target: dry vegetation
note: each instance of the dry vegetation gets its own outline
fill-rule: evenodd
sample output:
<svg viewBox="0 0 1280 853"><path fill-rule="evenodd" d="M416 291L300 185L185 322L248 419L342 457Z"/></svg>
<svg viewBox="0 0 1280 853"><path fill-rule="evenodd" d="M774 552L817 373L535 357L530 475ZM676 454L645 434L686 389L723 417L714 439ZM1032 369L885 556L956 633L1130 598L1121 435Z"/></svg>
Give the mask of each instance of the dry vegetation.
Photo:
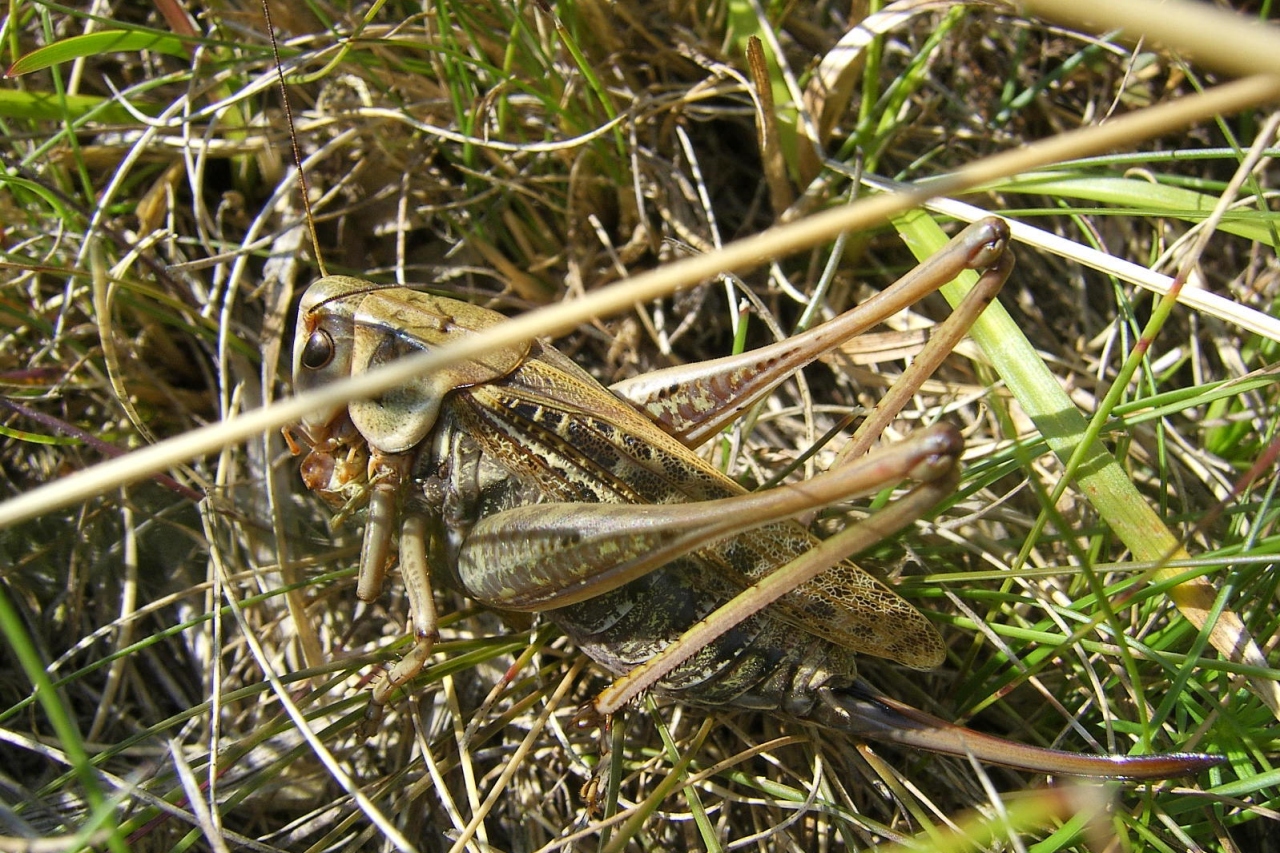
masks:
<svg viewBox="0 0 1280 853"><path fill-rule="evenodd" d="M1053 500L1064 466L978 348L969 343L911 403L893 434L945 417L964 427L970 449L961 493L935 519L870 560L938 623L951 649L948 665L927 675L868 660L863 674L894 697L1017 740L1091 752L1203 750L1230 754L1226 767L1162 785L1108 785L1111 811L1091 822L1071 816L1091 802L1029 775L865 744L759 713L701 711L648 700L615 727L605 817L588 812L579 793L602 749L570 720L603 678L546 624L505 620L443 590L444 636L431 667L368 742L355 733L377 665L395 658L407 607L396 582L371 606L353 595L358 524L329 528L330 511L304 491L282 437L272 430L169 471L0 529L0 833L8 850L21 838L142 850L447 849L465 833L474 849L840 849L963 849L954 831L989 849L1257 849L1277 832L1268 667L1224 660L1170 602L1169 586L1078 487ZM491 1L350 9L282 3L272 9L324 259L330 271L422 285L514 313L574 297L870 192L850 174L914 181L1214 85L1214 76L1166 51L1095 38L995 7L935 4L860 52L848 92L807 100L830 164L814 157L787 86L813 93L818 64L857 23L843 4L776 4L761 18L746 4L564 2L555 6ZM260 10L196 9L190 37L71 47L60 64L5 81L0 199L0 502L139 447L260 407L287 394L294 306L316 269L302 215L273 56ZM1154 311L1149 294L1073 260L1024 247L1002 302L1073 402L1091 417L1143 497L1196 558L1178 565L1201 575L1274 661L1274 466L1244 475L1276 438L1275 341L1199 310L1174 309L1119 398L1103 401ZM1062 164L1032 187L1005 180L966 201L1139 264L1170 273L1271 116L1260 109L1166 132L1133 151ZM556 343L603 382L760 343L795 327L814 288L826 288L818 317L831 315L915 263L891 227L853 235L830 270L831 243L733 279L734 306L718 281L586 325ZM849 411L875 402L919 340L906 330L946 314L934 296L885 339L814 368L775 395L753 426L711 450L746 484L767 482ZM1202 283L1240 309L1273 312L1277 293L1275 174L1263 162L1197 260ZM124 2L98 18L24 5L4 22L6 62L82 33L126 26L137 38L178 29L159 9ZM753 81L744 54L750 36L766 37L768 72ZM751 306L738 341L731 316L746 292ZM33 699L40 667L54 684ZM760 120L763 88L778 106Z"/></svg>

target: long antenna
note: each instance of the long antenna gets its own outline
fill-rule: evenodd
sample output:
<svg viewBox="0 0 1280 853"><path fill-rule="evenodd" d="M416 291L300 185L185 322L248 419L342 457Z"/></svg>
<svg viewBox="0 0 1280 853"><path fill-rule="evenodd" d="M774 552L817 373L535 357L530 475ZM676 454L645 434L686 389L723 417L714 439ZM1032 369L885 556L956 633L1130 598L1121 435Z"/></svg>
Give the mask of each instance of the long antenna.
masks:
<svg viewBox="0 0 1280 853"><path fill-rule="evenodd" d="M324 263L309 197L309 188L304 170L288 93L287 86L270 11L268 0L262 0L263 11L268 30L281 92L283 107L289 132L289 138L297 170L304 211L313 246L313 256L322 277L327 277L328 273Z"/></svg>

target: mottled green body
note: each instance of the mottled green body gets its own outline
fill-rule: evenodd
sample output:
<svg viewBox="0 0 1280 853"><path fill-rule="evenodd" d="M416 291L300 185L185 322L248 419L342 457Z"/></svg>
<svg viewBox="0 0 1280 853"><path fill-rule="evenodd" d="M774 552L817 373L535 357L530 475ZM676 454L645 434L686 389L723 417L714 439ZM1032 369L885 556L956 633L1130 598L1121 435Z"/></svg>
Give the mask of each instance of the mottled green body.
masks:
<svg viewBox="0 0 1280 853"><path fill-rule="evenodd" d="M588 377L556 351L536 344L527 361L507 378L457 392L445 405L439 426L451 456L443 467L450 487L450 563L458 566L466 592L495 607L533 607L541 602L511 598L506 591L527 584L529 572L547 572L569 587L577 576L594 581L610 565L656 548L663 535L636 531L624 550L583 562L579 552L561 540L538 550L558 530L555 505L542 514L537 540L507 526L474 524L520 505L549 502L663 505L743 495L742 489ZM862 570L846 562L785 597L778 605L741 623L661 682L663 690L697 696L702 701L776 707L813 702L810 686L830 675L852 676L854 652L890 657L917 668L931 668L941 662L942 645L934 628L904 600ZM647 659L733 595L816 544L814 538L799 524L786 521L704 547L618 588L546 613L594 659L619 675Z"/></svg>

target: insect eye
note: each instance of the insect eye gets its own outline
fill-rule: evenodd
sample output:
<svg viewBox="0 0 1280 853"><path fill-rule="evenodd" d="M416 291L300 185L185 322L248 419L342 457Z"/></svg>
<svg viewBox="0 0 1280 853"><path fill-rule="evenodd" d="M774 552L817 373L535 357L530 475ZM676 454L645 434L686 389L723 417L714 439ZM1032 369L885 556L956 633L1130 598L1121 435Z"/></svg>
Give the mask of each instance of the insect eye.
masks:
<svg viewBox="0 0 1280 853"><path fill-rule="evenodd" d="M300 361L302 366L310 370L318 370L323 368L331 362L335 353L335 346L332 338L328 332L322 329L316 329L309 337L303 349Z"/></svg>

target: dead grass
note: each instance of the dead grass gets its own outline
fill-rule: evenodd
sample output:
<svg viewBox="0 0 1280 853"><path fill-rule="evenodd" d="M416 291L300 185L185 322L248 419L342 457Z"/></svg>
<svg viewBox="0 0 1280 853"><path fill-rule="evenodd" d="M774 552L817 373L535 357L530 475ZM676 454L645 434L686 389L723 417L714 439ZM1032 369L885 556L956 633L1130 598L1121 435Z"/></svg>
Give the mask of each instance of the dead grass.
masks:
<svg viewBox="0 0 1280 853"><path fill-rule="evenodd" d="M407 607L397 583L370 606L353 595L358 524L329 529L330 512L304 491L283 441L274 432L171 472L177 484L135 483L1 531L0 721L2 836L63 838L121 827L114 849L447 849L466 833L473 849L691 849L962 848L953 830L990 849L1255 849L1277 815L1269 749L1276 720L1240 677L1269 684L1275 671L1219 658L1077 488L1049 500L1064 467L979 352L968 344L910 404L894 434L944 416L965 428L970 458L960 495L930 524L872 559L941 625L952 656L942 671L922 675L868 660L865 676L899 699L1017 740L1096 752L1186 748L1230 753L1229 766L1163 786L1116 786L1110 814L1086 827L1080 802L1027 775L873 746L759 713L699 711L650 700L614 729L604 815L589 814L579 793L603 750L570 720L604 682L548 625L512 624L443 590L444 636L429 669L370 741L355 734L376 664L396 658ZM800 3L762 24L739 5L558 3L562 31L538 8L484 3L379 9L375 18L273 8L324 258L329 271L422 285L514 313L575 296L770 227L784 209L809 212L867 191L803 158L794 112L782 108L774 134L783 182L765 182L745 40L772 32L801 88L851 24L836 7ZM0 307L4 501L105 458L265 404L287 393L293 307L313 272L262 15L206 9L184 44L100 50L6 85ZM827 96L834 123L825 150L845 168L908 182L1197 90L1213 77L1173 58L984 7L927 13L896 28L868 55L852 107ZM1175 310L1102 426L1102 439L1210 581L1272 660L1275 626L1273 467L1231 491L1275 438L1275 342L1198 311ZM1129 156L1062 164L1053 186L998 185L968 201L1143 265L1174 266L1193 221L1187 198L1143 191L1158 185L1216 198L1268 116L1257 112L1166 134ZM740 335L720 281L590 324L556 344L604 382L759 344L795 327L831 253L827 245L733 280L754 302ZM1074 261L1025 248L1002 302L1081 411L1097 412L1153 310L1149 295ZM766 482L852 408L873 404L900 368L898 356L817 366L773 397L753 427L710 451L747 484ZM1273 312L1277 281L1273 173L1260 169L1198 263L1206 286L1240 306ZM853 236L826 282L825 314L843 309L915 263L889 228ZM91 28L88 18L35 8L6 22L8 61ZM112 90L158 122L34 99L61 90L111 101ZM123 8L91 27L172 28ZM936 296L896 326L935 320L948 310ZM766 82L780 105L790 100L777 62ZM55 688L33 698L32 667L45 669Z"/></svg>

